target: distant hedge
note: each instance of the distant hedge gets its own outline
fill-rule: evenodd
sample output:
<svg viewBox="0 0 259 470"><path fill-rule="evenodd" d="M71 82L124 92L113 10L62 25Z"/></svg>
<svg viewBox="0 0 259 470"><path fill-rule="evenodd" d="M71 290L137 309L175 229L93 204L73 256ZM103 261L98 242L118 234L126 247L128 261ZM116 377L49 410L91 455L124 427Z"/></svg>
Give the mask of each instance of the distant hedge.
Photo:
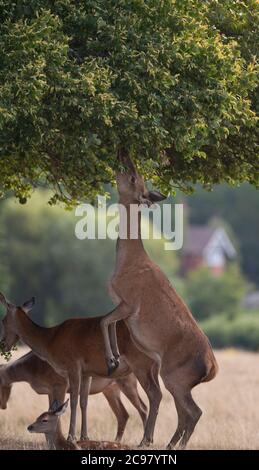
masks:
<svg viewBox="0 0 259 470"><path fill-rule="evenodd" d="M257 351L259 351L259 312L248 313L244 312L233 318L229 318L228 316L223 314L218 316L213 317L200 323L202 328L208 336L213 346L217 348L229 347L231 346Z"/></svg>
<svg viewBox="0 0 259 470"><path fill-rule="evenodd" d="M229 316L234 317L236 316L241 307L244 296L247 289L247 282L241 274L237 265L234 265L229 267L221 276L216 276L207 268L201 268L194 271L190 274L186 280L185 285L186 300L192 312L197 320L204 321L209 318L214 317L218 318L222 314L227 312Z"/></svg>

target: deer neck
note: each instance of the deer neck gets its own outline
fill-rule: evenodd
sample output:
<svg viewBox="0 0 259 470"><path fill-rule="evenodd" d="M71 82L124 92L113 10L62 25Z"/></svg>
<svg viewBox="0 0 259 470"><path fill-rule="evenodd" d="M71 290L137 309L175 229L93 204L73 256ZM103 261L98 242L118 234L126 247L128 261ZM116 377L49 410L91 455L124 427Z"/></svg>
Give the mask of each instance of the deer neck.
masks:
<svg viewBox="0 0 259 470"><path fill-rule="evenodd" d="M58 419L56 426L52 432L48 433L45 434L45 436L49 450L75 450L79 449L79 448L76 443L70 442L72 441L67 441L64 436L62 430L60 420Z"/></svg>
<svg viewBox="0 0 259 470"><path fill-rule="evenodd" d="M22 366L18 361L14 361L16 362L10 364L4 365L0 368L0 373L2 380L6 386L8 386L16 382L26 381L26 375L24 370Z"/></svg>
<svg viewBox="0 0 259 470"><path fill-rule="evenodd" d="M40 326L35 324L28 316L25 312L21 311L15 314L14 322L15 326L15 331L22 341L28 345L33 351L37 355L41 358L44 359L48 356L48 346L51 340L52 336L52 328L44 328Z"/></svg>
<svg viewBox="0 0 259 470"><path fill-rule="evenodd" d="M27 366L28 362L28 360L31 356L31 352L30 352L25 355L12 362L9 364L3 365L4 370L3 371L3 379L6 385L10 385L17 382L29 382L30 384L31 380L32 374ZM0 369L0 374L1 372L1 367Z"/></svg>
<svg viewBox="0 0 259 470"><path fill-rule="evenodd" d="M4 364L1 364L0 367L0 373L1 381L3 385L8 386L12 384L12 382L9 371L9 366Z"/></svg>
<svg viewBox="0 0 259 470"><path fill-rule="evenodd" d="M120 205L120 234L118 238L117 247L117 255L120 259L126 257L127 261L136 260L137 256L146 255L141 236L141 211L138 207L138 212L130 209L131 205L132 204L124 202L120 199L119 201Z"/></svg>

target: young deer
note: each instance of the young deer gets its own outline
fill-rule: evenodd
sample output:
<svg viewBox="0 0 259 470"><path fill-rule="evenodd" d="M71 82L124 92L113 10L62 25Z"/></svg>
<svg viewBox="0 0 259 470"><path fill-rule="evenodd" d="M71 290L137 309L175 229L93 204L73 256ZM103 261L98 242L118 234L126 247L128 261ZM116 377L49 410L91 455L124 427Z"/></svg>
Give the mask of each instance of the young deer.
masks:
<svg viewBox="0 0 259 470"><path fill-rule="evenodd" d="M65 413L68 405L68 400L61 405L58 401L54 401L51 405L48 411L41 414L34 423L28 426L28 431L32 433L40 433L44 434L50 450L66 450L95 449L101 450L108 449L117 450L128 449L128 447L115 442L101 441L90 441L90 440L74 442L68 441L64 438L59 420L61 415Z"/></svg>
<svg viewBox="0 0 259 470"><path fill-rule="evenodd" d="M130 238L130 226L133 222L131 208L132 204L138 205L145 204L149 206L154 202L165 198L159 193L148 191L141 176L137 172L126 151L121 151L119 156L128 170L117 174L117 183L119 195L119 202L125 209L127 215L126 238L118 238L117 246L115 271L110 283L110 291L118 306L101 320L101 326L104 338L106 359L109 370L117 367L119 354L116 342L116 335L115 326L117 321L124 320L130 332L130 336L137 347L156 362L156 374L160 373L166 387L174 397L178 415L178 427L169 444L170 448L175 446L180 439L180 445L185 447L201 415L201 411L192 398L191 389L199 383L210 380L215 377L217 370L217 364L208 340L197 324L191 313L158 266L150 259L144 248L141 237L141 214L138 210L138 229L136 238Z"/></svg>
<svg viewBox="0 0 259 470"><path fill-rule="evenodd" d="M0 365L0 408L5 410L10 396L12 384L18 382L27 382L36 393L41 394L47 394L49 398L49 405L56 399L61 403L65 400L65 394L69 392L68 381L64 378L58 375L52 367L47 362L42 360L31 351L26 354L15 361L5 365ZM120 395L122 391L139 413L144 427L145 427L147 411L146 406L138 394L136 377L132 373L127 376L117 380L98 377L92 379L90 390L90 394L103 393L116 417L117 421L117 430L116 441L120 442L125 430L129 415L122 402ZM81 429L81 440L88 439L87 429L86 408L87 403L84 401L83 406L81 405L82 420Z"/></svg>
<svg viewBox="0 0 259 470"><path fill-rule="evenodd" d="M107 377L107 371L104 356L104 345L100 326L101 318L93 318L71 319L51 328L43 328L33 322L28 315L35 302L34 298L18 307L7 301L4 295L0 293L0 301L6 308L6 313L2 321L3 329L3 340L6 351L10 351L19 339L26 343L38 357L47 362L54 368L56 372L67 380L69 384L71 405L71 414L69 432L69 437L72 441L75 437L76 421L76 412L79 394L81 406L87 398L88 389L87 378L96 376ZM155 423L160 402L162 397L158 381L154 373L154 362L140 352L134 345L130 339L127 327L122 323L118 327L118 340L123 359L113 378L121 378L133 371L149 398L149 412L142 444L152 442Z"/></svg>

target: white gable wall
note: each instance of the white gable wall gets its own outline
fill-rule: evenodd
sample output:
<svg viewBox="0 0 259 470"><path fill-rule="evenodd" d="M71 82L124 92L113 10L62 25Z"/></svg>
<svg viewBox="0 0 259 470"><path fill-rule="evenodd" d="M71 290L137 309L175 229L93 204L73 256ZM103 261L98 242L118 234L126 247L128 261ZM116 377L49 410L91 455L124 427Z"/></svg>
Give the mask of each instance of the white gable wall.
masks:
<svg viewBox="0 0 259 470"><path fill-rule="evenodd" d="M203 252L204 263L211 268L223 268L225 265L226 257L230 258L234 258L236 255L236 251L223 228L216 229L208 243L205 248Z"/></svg>

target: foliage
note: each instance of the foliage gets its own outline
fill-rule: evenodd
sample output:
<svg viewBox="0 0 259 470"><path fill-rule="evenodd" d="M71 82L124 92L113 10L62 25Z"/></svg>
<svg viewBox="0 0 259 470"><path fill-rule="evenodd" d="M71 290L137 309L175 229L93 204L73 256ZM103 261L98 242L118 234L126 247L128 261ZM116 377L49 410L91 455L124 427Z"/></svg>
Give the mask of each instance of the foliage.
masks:
<svg viewBox="0 0 259 470"><path fill-rule="evenodd" d="M0 292L3 291L8 295L9 286L10 280L10 274L7 267L8 263L6 249L6 232L5 227L3 221L3 216L1 212L0 213Z"/></svg>
<svg viewBox="0 0 259 470"><path fill-rule="evenodd" d="M219 348L223 348L231 346L258 351L259 349L259 312L250 313L242 312L233 319L229 319L229 316L222 314L218 316L215 316L201 323L202 328L208 336L214 347Z"/></svg>
<svg viewBox="0 0 259 470"><path fill-rule="evenodd" d="M258 4L257 0L248 0L244 1L230 0L208 0L210 9L209 12L209 16L211 24L214 24L221 33L225 40L236 39L239 43L241 54L247 62L254 60L258 52L258 45L255 39L259 33L259 24L256 12L258 9Z"/></svg>
<svg viewBox="0 0 259 470"><path fill-rule="evenodd" d="M10 351L6 351L4 350L5 346L3 342L1 340L0 343L0 356L1 356L8 362L12 357L12 353L17 350L16 346L13 346Z"/></svg>
<svg viewBox="0 0 259 470"><path fill-rule="evenodd" d="M231 317L237 314L240 308L246 289L246 283L237 268L234 266L229 268L220 276L216 276L207 268L201 268L191 273L188 278L186 284L186 291L187 301L194 315L197 319L202 320L214 316L219 316L225 312Z"/></svg>
<svg viewBox="0 0 259 470"><path fill-rule="evenodd" d="M257 85L256 66L253 52L258 41L258 24L256 2L228 1L230 8L223 1L151 0L85 0L81 2L62 0L53 2L49 0L13 1L1 0L0 27L0 180L3 194L11 189L23 204L35 185L46 184L54 189L51 204L61 200L71 204L77 199L92 198L103 190L103 183L113 180L113 171L118 169L117 151L123 146L137 162L147 177L166 191L171 189L172 181L186 190L194 183L199 182L205 185L222 181L235 184L242 181L258 184L258 158L255 125L254 91Z"/></svg>

